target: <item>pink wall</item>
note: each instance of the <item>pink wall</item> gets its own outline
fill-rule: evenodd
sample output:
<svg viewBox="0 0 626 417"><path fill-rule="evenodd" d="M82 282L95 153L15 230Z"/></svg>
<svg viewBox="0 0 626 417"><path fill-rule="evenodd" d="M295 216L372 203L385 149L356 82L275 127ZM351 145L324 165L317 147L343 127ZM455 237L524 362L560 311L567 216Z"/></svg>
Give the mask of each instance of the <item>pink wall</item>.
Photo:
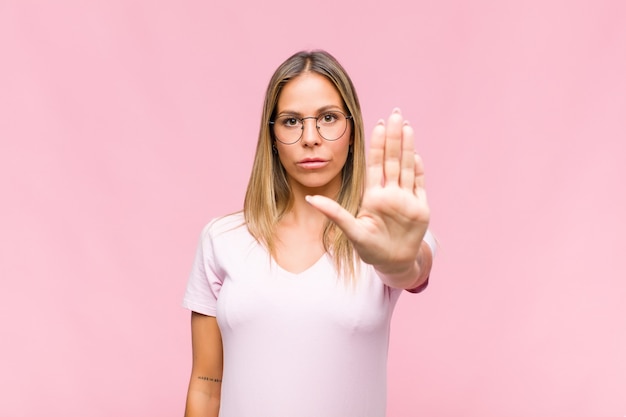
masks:
<svg viewBox="0 0 626 417"><path fill-rule="evenodd" d="M297 49L320 47L333 52L349 70L359 90L368 130L397 105L419 130L418 146L427 164L433 229L442 243L429 290L418 296L403 295L394 319L390 363L389 416L507 416L620 417L626 415L626 227L625 168L626 140L626 8L623 1L461 1L402 1L386 7L374 1L266 2L135 1L45 2L11 0L0 2L0 198L0 416L181 416L190 364L189 313L179 306L200 229L211 217L239 209L250 169L264 89L275 66Z"/></svg>

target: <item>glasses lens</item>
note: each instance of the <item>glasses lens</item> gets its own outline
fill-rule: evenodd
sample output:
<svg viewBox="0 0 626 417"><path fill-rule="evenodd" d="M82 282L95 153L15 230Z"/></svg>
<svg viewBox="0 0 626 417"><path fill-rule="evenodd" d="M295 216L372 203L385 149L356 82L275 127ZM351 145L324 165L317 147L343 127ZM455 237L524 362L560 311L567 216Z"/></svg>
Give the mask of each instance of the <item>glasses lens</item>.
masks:
<svg viewBox="0 0 626 417"><path fill-rule="evenodd" d="M345 133L347 126L347 120L345 115L340 112L325 112L318 117L317 122L318 130L321 136L325 139L331 141L337 140Z"/></svg>
<svg viewBox="0 0 626 417"><path fill-rule="evenodd" d="M292 116L286 115L287 116L282 116L276 119L274 123L274 132L277 139L281 142L287 144L291 144L297 142L302 134L302 120Z"/></svg>
<svg viewBox="0 0 626 417"><path fill-rule="evenodd" d="M323 112L317 117L316 124L320 136L326 140L333 141L338 139L343 136L347 128L347 117L342 113L337 111ZM303 133L303 124L305 119L314 119L310 116L303 119L289 115L285 115L277 118L273 124L274 134L277 140L285 144L292 144L299 141Z"/></svg>

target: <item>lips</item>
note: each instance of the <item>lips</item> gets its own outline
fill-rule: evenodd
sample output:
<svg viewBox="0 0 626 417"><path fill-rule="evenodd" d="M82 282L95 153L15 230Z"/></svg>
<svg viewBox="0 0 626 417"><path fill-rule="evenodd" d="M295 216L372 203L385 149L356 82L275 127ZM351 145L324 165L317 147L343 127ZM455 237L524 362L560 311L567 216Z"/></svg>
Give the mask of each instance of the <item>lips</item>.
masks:
<svg viewBox="0 0 626 417"><path fill-rule="evenodd" d="M306 158L301 160L296 164L302 168L307 169L318 169L323 167L327 165L328 161L324 159L320 158Z"/></svg>

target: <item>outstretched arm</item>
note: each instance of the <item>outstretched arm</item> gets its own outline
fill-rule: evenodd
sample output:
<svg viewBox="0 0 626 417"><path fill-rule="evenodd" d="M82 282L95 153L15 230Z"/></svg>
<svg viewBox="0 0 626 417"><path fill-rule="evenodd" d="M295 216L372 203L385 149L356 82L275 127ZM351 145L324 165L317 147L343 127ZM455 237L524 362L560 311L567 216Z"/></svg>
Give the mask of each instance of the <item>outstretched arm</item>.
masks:
<svg viewBox="0 0 626 417"><path fill-rule="evenodd" d="M423 240L429 224L430 214L424 187L424 167L421 159L414 150L414 130L403 118L399 110L395 109L386 124L381 120L373 130L367 164L367 184L359 213L354 217L333 200L319 195L307 197L307 201L336 223L351 241L362 260L373 265L385 283L391 287L409 289L417 288L424 283L428 277L432 263L432 253L428 245Z"/></svg>

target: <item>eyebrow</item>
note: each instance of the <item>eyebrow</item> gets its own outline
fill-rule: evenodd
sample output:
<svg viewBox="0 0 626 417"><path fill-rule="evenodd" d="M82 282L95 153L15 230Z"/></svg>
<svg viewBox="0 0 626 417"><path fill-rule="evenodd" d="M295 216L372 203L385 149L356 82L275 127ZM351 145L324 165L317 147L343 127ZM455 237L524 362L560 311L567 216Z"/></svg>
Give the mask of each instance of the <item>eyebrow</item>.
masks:
<svg viewBox="0 0 626 417"><path fill-rule="evenodd" d="M333 110L338 110L342 112L346 111L343 107L335 105L327 105L317 109L317 110L315 114L318 115L326 111ZM286 110L278 113L277 112L277 116L290 115L302 117L303 115L302 113L295 111L290 110Z"/></svg>

